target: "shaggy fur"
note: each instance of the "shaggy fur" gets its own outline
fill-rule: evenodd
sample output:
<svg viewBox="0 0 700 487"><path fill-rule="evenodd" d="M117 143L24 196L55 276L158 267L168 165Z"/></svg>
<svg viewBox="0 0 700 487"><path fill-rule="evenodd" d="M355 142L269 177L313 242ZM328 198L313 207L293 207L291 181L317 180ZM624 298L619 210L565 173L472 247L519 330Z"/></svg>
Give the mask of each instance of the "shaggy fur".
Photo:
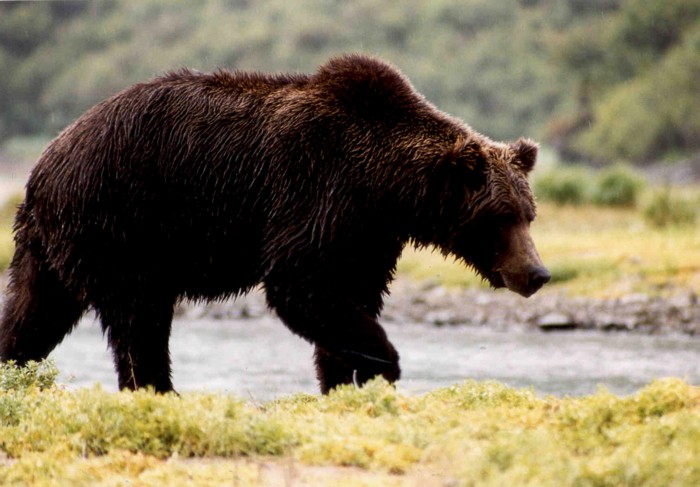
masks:
<svg viewBox="0 0 700 487"><path fill-rule="evenodd" d="M333 59L312 75L270 75L219 71L210 75L184 70L133 86L90 109L48 146L31 174L15 224L16 252L11 264L6 306L0 327L0 358L21 363L46 357L90 307L96 311L107 334L122 389L152 386L158 391L172 390L168 343L174 306L179 299L214 300L239 295L262 283L270 305L291 330L316 345L316 363L322 392L355 379L362 383L379 373L391 381L399 379L398 355L377 320L400 253L409 240L420 246L433 245L473 266L496 287L504 285L527 296L549 279L526 230L536 211L526 177L536 158L536 145L524 139L510 146L492 141L428 104L397 69L376 59L355 55Z"/></svg>

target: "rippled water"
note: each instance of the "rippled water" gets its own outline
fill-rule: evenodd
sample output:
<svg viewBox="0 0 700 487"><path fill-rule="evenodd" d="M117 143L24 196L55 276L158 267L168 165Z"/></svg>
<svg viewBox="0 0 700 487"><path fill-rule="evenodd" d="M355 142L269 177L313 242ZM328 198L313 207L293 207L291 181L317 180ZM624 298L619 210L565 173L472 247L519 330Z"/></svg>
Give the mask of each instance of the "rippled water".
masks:
<svg viewBox="0 0 700 487"><path fill-rule="evenodd" d="M515 387L531 387L540 394L579 395L593 393L600 384L619 394L631 393L658 377L677 376L696 384L700 383L700 339L681 335L653 336L617 333L581 332L546 333L531 331L500 331L469 327L437 327L420 324L389 325L385 327L401 356L403 376L398 389L407 393L418 393L470 379L483 380L494 379ZM247 399L262 400L298 392L318 393L312 362L312 347L288 331L275 317L241 320L175 319L171 341L174 385L178 391L211 391L231 393ZM107 390L116 390L116 375L99 324L88 317L51 355L61 371L59 381L76 388L100 382Z"/></svg>

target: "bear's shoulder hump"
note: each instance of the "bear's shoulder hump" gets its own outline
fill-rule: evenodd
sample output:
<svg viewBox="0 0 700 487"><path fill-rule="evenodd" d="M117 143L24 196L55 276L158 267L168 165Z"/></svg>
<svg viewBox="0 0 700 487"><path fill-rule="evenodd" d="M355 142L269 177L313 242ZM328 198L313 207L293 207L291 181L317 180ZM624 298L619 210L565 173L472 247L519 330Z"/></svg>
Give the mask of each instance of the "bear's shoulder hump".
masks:
<svg viewBox="0 0 700 487"><path fill-rule="evenodd" d="M378 58L362 54L348 54L333 58L320 67L317 73L312 79L316 84L321 85L342 99L344 94L351 100L361 98L375 98L383 104L394 102L404 103L408 101L417 101L420 97L414 89L407 77L397 68L391 64Z"/></svg>

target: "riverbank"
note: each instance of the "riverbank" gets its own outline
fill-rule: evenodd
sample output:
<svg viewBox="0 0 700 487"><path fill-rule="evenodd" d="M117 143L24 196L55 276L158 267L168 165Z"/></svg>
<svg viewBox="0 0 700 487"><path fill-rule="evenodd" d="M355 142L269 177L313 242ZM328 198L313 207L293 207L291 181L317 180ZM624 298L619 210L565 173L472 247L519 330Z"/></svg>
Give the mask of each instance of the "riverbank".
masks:
<svg viewBox="0 0 700 487"><path fill-rule="evenodd" d="M543 292L527 299L504 290L450 289L428 283L418 283L407 279L397 282L391 297L387 301L384 319L388 321L412 321L425 322L440 326L451 325L486 326L500 329L514 327L545 330L571 330L578 329L608 331L632 331L644 333L683 333L691 335L700 334L700 305L697 294L691 290L683 290L671 296L662 297L638 293L612 298L573 297L559 292Z"/></svg>
<svg viewBox="0 0 700 487"><path fill-rule="evenodd" d="M678 333L700 336L700 299L692 289L678 289L674 294L662 297L639 293L629 294L614 298L601 298L578 296L569 296L562 292L543 291L527 299L505 290L467 289L445 287L430 281L418 281L400 276L391 286L380 321L388 323L418 323L439 326L467 326L488 327L501 330L509 329L553 331L574 330L624 331L649 334ZM204 305L184 303L177 313L194 319L256 319L268 314L263 293L254 291L248 295L231 301Z"/></svg>

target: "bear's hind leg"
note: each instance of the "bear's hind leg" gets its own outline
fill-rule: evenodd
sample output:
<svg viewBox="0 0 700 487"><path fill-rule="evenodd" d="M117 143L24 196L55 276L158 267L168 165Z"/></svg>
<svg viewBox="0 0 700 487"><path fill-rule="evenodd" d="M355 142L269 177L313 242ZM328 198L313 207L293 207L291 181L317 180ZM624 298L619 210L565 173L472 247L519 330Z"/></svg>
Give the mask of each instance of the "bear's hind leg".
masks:
<svg viewBox="0 0 700 487"><path fill-rule="evenodd" d="M0 324L0 360L5 361L12 360L21 365L31 360L38 361L46 358L49 354L75 326L86 308L60 281L57 272L49 268L48 264L41 261L25 246L18 245L10 267L10 276L2 320Z"/></svg>
<svg viewBox="0 0 700 487"><path fill-rule="evenodd" d="M108 306L96 306L103 328L107 332L109 345L112 350L116 370L118 374L119 388L132 390L152 386L156 392L168 392L173 390L169 349L169 340L174 309L174 301L137 302L124 300L118 303L112 303Z"/></svg>

